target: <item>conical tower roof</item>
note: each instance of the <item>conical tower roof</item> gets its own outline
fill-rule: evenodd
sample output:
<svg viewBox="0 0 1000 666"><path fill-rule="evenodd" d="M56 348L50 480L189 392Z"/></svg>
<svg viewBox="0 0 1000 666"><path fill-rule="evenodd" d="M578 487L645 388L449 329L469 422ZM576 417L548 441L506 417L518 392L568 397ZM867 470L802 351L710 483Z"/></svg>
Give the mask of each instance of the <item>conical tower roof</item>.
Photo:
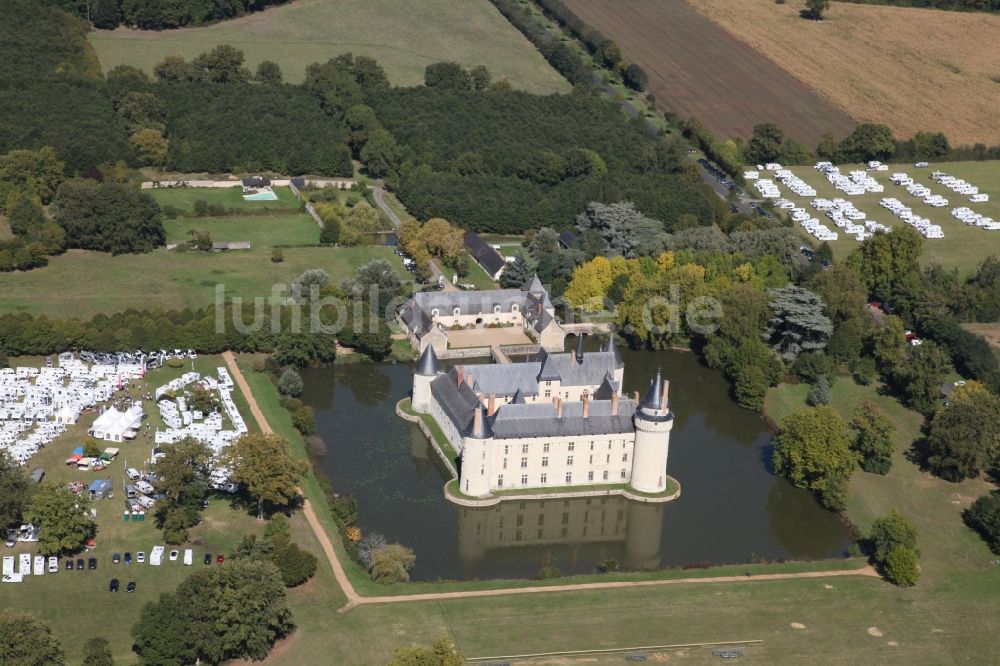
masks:
<svg viewBox="0 0 1000 666"><path fill-rule="evenodd" d="M440 365L437 357L432 345L428 344L418 361L416 368L416 374L424 376L433 376L439 373L440 369Z"/></svg>
<svg viewBox="0 0 1000 666"><path fill-rule="evenodd" d="M584 342L585 334L582 333L578 335L575 353L575 359L578 364L582 364L584 359Z"/></svg>
<svg viewBox="0 0 1000 666"><path fill-rule="evenodd" d="M523 394L521 389L519 387L515 393L512 399L511 404L527 404Z"/></svg>
<svg viewBox="0 0 1000 666"><path fill-rule="evenodd" d="M662 380L659 368L655 377L652 381L646 393L641 402L640 407L655 410L660 410L663 402L662 389Z"/></svg>
<svg viewBox="0 0 1000 666"><path fill-rule="evenodd" d="M612 331L609 336L608 344L605 351L614 353L615 364L615 368L619 369L624 367L624 362L617 348L614 331Z"/></svg>
<svg viewBox="0 0 1000 666"><path fill-rule="evenodd" d="M522 290L535 294L541 293L545 291L544 288L536 273L532 279Z"/></svg>

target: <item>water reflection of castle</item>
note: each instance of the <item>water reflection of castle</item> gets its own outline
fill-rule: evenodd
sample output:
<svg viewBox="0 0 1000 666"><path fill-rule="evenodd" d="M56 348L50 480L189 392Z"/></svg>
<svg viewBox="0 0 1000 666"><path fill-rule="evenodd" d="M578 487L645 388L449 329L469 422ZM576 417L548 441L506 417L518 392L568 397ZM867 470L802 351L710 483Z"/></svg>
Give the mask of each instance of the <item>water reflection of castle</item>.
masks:
<svg viewBox="0 0 1000 666"><path fill-rule="evenodd" d="M519 547L595 545L606 544L610 546L609 556L620 560L623 568L633 570L659 568L661 559L661 540L664 504L636 502L619 496L503 502L488 508L462 508L458 510L458 545L460 558L470 564L486 557L493 551Z"/></svg>

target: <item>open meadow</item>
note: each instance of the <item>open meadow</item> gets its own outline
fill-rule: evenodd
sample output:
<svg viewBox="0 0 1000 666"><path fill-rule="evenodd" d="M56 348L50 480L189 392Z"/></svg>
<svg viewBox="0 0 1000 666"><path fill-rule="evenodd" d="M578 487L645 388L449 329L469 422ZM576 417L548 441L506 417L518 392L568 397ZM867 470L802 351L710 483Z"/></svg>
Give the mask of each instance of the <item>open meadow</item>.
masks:
<svg viewBox="0 0 1000 666"><path fill-rule="evenodd" d="M401 0L302 0L210 26L153 32L122 29L92 32L89 36L105 72L122 63L137 66L148 72L167 55L177 54L189 59L224 42L244 50L251 70L263 59L278 62L288 83L301 83L307 64L326 61L343 52L374 57L383 65L393 85L421 85L425 66L438 61L456 61L468 66L485 65L496 79L507 78L514 87L541 94L569 91L570 85L545 61L539 52L485 0L423 0L418 4Z"/></svg>
<svg viewBox="0 0 1000 666"><path fill-rule="evenodd" d="M808 88L777 64L704 17L685 1L663 2L656 0L618 0L612 3L599 0L567 0L566 4L583 20L617 42L627 58L641 65L649 76L649 91L656 95L658 103L684 118L694 115L720 138L749 137L755 123L775 122L797 140L813 146L824 131L847 135L855 126L850 116Z"/></svg>
<svg viewBox="0 0 1000 666"><path fill-rule="evenodd" d="M883 123L891 127L899 138L909 138L919 131L943 131L953 144L1000 144L1000 39L1000 16L993 14L894 7L835 2L820 22L800 19L801 2L776 3L771 0L684 0L736 38L741 40L859 122ZM772 103L785 106L791 102L778 96ZM836 137L845 132L829 127Z"/></svg>
<svg viewBox="0 0 1000 666"><path fill-rule="evenodd" d="M897 198L917 214L942 227L944 239L924 239L923 263L937 263L947 268L957 268L963 277L973 273L984 258L990 255L1000 256L1000 232L967 225L950 215L953 208L967 206L977 212L1000 220L1000 161L982 162L932 163L929 168L916 169L911 165L890 165L889 171L868 173L886 187L884 192L849 197L829 183L825 174L808 166L789 167L795 174L816 189L818 197L830 199L840 197L849 200L870 219L895 228L905 224L878 203L884 196ZM821 213L810 206L811 197L800 197L779 183L782 196L802 207L840 234L838 240L830 242L836 259L841 260L860 245L857 240L838 229ZM950 175L962 178L978 186L982 192L990 194L990 202L971 204L967 198L930 179L933 170L940 170ZM910 195L905 188L889 182L890 173L904 172L948 200L950 205L938 208L923 203L921 199ZM864 169L864 165L841 165L841 173L856 169ZM797 223L794 227L807 239L817 242ZM757 193L748 183L747 192Z"/></svg>
<svg viewBox="0 0 1000 666"><path fill-rule="evenodd" d="M284 212L301 210L301 204L292 193L290 187L276 187L272 190L279 198L275 201L248 201L243 198L243 191L241 187L216 188L201 188L180 187L176 188L156 188L143 190L158 202L161 207L171 206L181 211L193 214L195 201L203 201L207 204L221 205L227 208L256 213L278 211Z"/></svg>

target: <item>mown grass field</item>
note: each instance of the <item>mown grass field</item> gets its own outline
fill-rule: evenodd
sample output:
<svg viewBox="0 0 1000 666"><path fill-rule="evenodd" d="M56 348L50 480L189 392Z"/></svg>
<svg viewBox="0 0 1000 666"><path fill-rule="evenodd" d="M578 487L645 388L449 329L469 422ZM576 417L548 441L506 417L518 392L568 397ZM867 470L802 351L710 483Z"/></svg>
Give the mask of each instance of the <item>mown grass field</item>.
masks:
<svg viewBox="0 0 1000 666"><path fill-rule="evenodd" d="M92 32L89 36L105 72L122 63L137 66L149 72L167 55L176 54L188 59L225 42L243 50L252 70L263 60L278 62L288 83L302 82L306 66L346 52L374 57L384 66L393 85L422 85L425 65L441 61L458 61L468 66L485 65L496 79L507 77L514 87L541 94L569 91L570 85L544 60L540 53L485 0L424 0L418 4L401 0L302 0L208 27L150 32L124 30Z"/></svg>
<svg viewBox="0 0 1000 666"><path fill-rule="evenodd" d="M686 2L664 2L656 0L619 0L612 2L597 0L568 0L567 5L585 21L616 41L628 59L640 64L649 76L649 91L655 94L659 103L682 117L695 116L722 139L736 136L749 137L755 123L776 122L796 139L813 146L824 131L847 134L855 126L849 115L818 95L776 64L708 19Z"/></svg>
<svg viewBox="0 0 1000 666"><path fill-rule="evenodd" d="M776 4L771 0L687 0L694 8L790 74L857 121L889 124L899 137L908 138L918 131L943 131L954 144L985 143L989 145L1000 143L1000 86L994 80L1000 72L1000 17L994 14L945 11L834 2L821 22L804 20L798 16L803 3ZM789 100L774 98L774 105L790 105ZM836 136L838 127L828 127Z"/></svg>
<svg viewBox="0 0 1000 666"><path fill-rule="evenodd" d="M318 243L320 230L317 224L308 214L292 213L292 214L260 216L233 216L201 218L179 218L165 221L164 225L168 243L181 243L192 239L188 232L194 229L203 229L208 231L213 241L250 241L253 247L269 248L278 245L305 245Z"/></svg>
<svg viewBox="0 0 1000 666"><path fill-rule="evenodd" d="M962 275L972 274L984 258L990 255L1000 255L1000 231L987 231L981 228L967 225L951 216L951 210L956 207L965 206L1000 220L1000 161L977 162L932 163L927 169L916 169L911 165L891 165L889 172L869 172L886 187L883 193L869 193L855 197L848 197L831 185L824 174L808 166L792 167L793 172L816 189L818 197L827 198L841 197L850 200L871 219L896 228L906 224L878 204L883 197L895 197L918 214L941 226L944 233L944 239L924 239L923 263L937 263L948 268L957 268ZM838 261L846 256L860 244L810 206L811 198L798 197L787 188L779 184L783 196L805 208L832 229L839 231L840 237L830 244ZM889 180L890 174L898 171L907 173L913 178L949 200L949 205L942 208L931 207L907 192L906 188L892 184ZM990 202L973 204L968 199L931 180L930 175L935 169L964 179L980 187L981 191L991 195ZM864 166L859 165L845 165L840 168L843 173ZM796 224L796 228L805 238L814 239ZM751 184L747 192L757 193Z"/></svg>
<svg viewBox="0 0 1000 666"><path fill-rule="evenodd" d="M362 246L351 248L301 247L284 248L282 263L272 263L270 247L255 246L250 250L215 253L155 251L149 254L112 256L88 251L72 250L51 259L47 267L31 271L5 274L1 277L3 296L0 300L0 312L24 312L61 318L72 316L86 318L101 313L109 314L129 309L163 308L167 309L202 308L215 303L216 285L224 285L226 297L270 296L274 284L287 285L305 270L315 267L325 269L338 284L359 266L374 259L384 259L396 266L404 280L408 276L390 247ZM245 234L236 233L234 240L245 240ZM186 220L189 228L197 226L195 220Z"/></svg>
<svg viewBox="0 0 1000 666"><path fill-rule="evenodd" d="M210 204L224 205L229 209L245 210L249 212L299 210L301 206L288 187L277 187L272 189L279 198L275 201L248 201L243 199L243 192L241 187L229 188L156 188L143 191L155 199L162 207L171 206L181 211L193 212L195 202L200 200Z"/></svg>

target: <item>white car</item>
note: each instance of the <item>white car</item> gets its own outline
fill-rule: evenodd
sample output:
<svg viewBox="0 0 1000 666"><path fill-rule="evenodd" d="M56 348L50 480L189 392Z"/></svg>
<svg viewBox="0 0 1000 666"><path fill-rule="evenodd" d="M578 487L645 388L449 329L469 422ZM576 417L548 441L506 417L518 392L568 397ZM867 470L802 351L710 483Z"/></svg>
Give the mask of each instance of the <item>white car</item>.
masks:
<svg viewBox="0 0 1000 666"><path fill-rule="evenodd" d="M179 555L179 551L177 550L171 550L169 554L169 560L171 561L175 561L177 560Z"/></svg>
<svg viewBox="0 0 1000 666"><path fill-rule="evenodd" d="M142 551L138 551L136 554L135 559L136 563L141 564L145 563L145 553Z"/></svg>
<svg viewBox="0 0 1000 666"><path fill-rule="evenodd" d="M190 566L193 564L193 549L185 549L183 559L184 564Z"/></svg>
<svg viewBox="0 0 1000 666"><path fill-rule="evenodd" d="M50 556L48 559L48 573L58 573L59 569L59 563L58 558L54 556Z"/></svg>

